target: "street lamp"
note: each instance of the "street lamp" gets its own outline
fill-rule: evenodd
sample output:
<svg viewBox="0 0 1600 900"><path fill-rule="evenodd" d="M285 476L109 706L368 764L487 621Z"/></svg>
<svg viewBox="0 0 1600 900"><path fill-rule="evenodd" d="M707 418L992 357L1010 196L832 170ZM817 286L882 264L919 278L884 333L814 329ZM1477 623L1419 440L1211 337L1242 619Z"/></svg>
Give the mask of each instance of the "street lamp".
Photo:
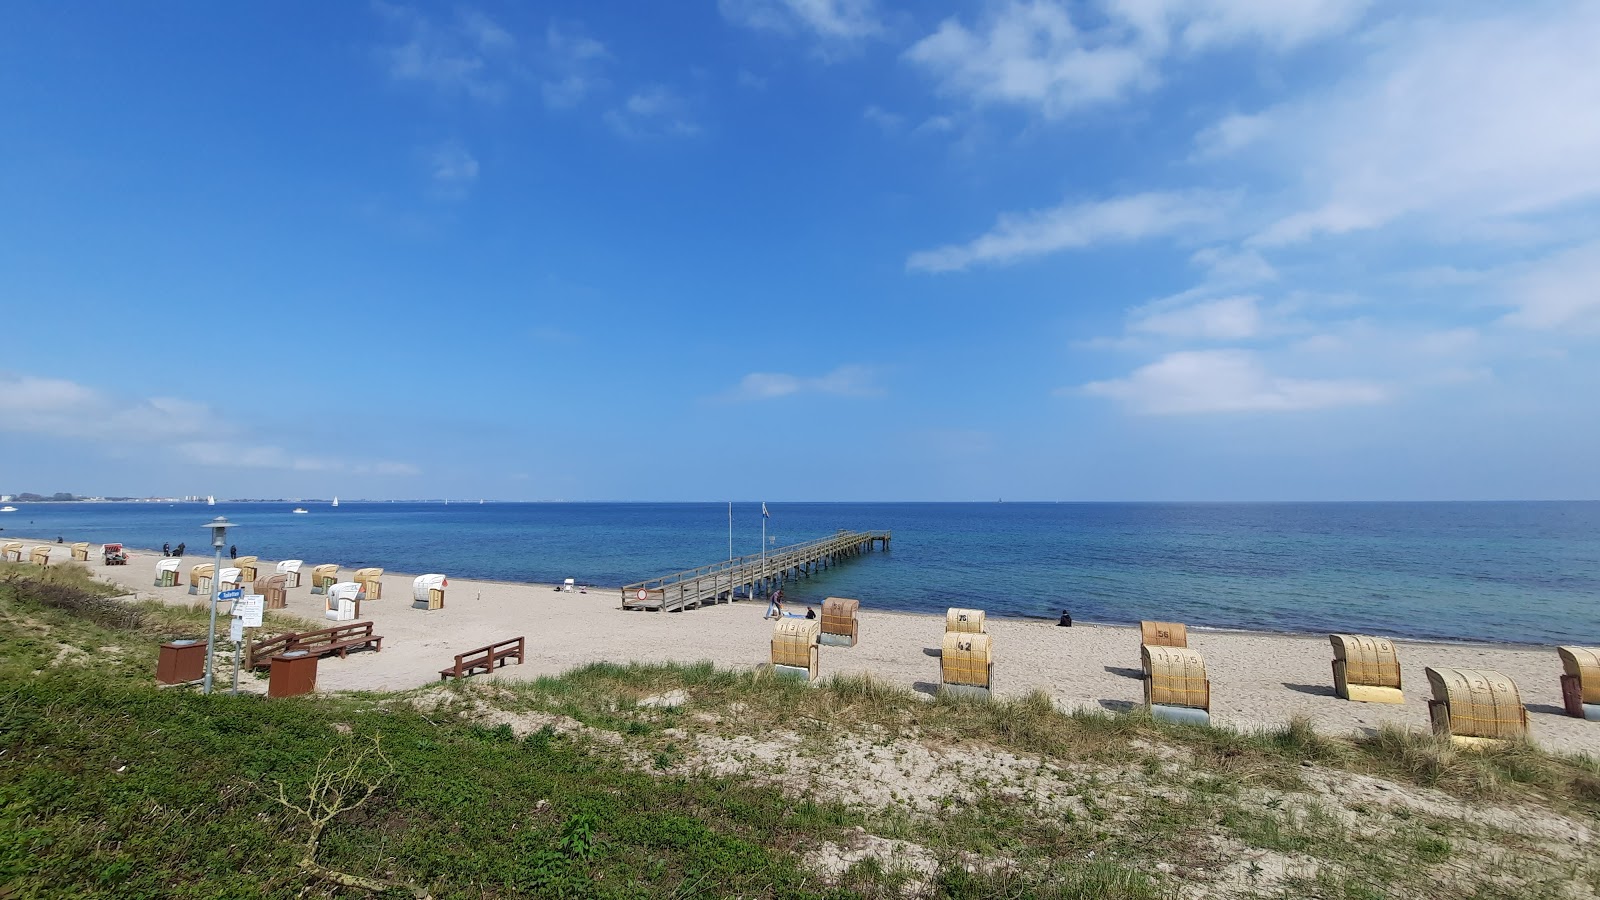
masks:
<svg viewBox="0 0 1600 900"><path fill-rule="evenodd" d="M218 596L222 566L222 553L225 546L227 529L233 526L224 517L218 516L205 526L211 530L215 557L211 586L210 612L209 627L206 648L206 666L203 684L203 693L208 695L212 692L213 678L213 657L215 638Z"/></svg>

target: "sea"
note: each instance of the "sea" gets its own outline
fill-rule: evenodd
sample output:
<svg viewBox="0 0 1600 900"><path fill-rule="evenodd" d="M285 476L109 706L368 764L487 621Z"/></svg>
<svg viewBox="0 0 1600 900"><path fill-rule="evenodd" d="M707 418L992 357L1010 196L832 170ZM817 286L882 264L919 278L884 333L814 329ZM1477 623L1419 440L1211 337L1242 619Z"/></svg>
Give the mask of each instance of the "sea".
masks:
<svg viewBox="0 0 1600 900"><path fill-rule="evenodd" d="M1355 632L1423 639L1543 644L1600 643L1600 503L1595 502L1105 503L769 503L765 520L759 503L732 504L732 554L760 553L763 523L770 548L822 537L841 529L892 531L890 551L869 553L784 588L790 601L819 602L827 596L856 597L868 608L941 614L949 606L984 608L990 616L1055 619L1067 611L1076 622L1131 623L1148 618L1186 622L1190 627L1300 633ZM551 583L567 578L605 589L728 558L731 517L727 503L524 503L306 502L298 515L292 502L198 503L23 503L0 517L0 538L16 535L153 548L185 541L190 556L209 555L207 521L221 514L237 525L228 539L247 555L492 580Z"/></svg>

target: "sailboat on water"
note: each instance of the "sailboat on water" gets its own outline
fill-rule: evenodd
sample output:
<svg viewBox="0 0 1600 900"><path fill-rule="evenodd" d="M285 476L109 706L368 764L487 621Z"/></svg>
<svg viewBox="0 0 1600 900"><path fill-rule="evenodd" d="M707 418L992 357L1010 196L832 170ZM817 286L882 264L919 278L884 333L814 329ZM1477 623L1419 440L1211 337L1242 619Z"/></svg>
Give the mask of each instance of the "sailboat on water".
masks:
<svg viewBox="0 0 1600 900"><path fill-rule="evenodd" d="M339 500L337 494L333 499L331 506L334 507L339 507Z"/></svg>
<svg viewBox="0 0 1600 900"><path fill-rule="evenodd" d="M208 495L206 502L208 506L215 506L215 501L214 496Z"/></svg>

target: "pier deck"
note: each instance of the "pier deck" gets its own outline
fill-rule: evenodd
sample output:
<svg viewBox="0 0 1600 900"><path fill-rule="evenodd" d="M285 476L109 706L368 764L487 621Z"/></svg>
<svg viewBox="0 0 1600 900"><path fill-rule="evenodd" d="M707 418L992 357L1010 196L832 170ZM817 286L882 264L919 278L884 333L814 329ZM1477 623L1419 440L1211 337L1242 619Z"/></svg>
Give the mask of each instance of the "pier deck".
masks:
<svg viewBox="0 0 1600 900"><path fill-rule="evenodd" d="M741 588L748 597L763 594L792 577L804 577L877 547L887 550L891 537L890 531L840 532L832 536L775 549L765 554L752 554L627 585L621 589L623 608L659 611L681 611L712 603L729 602Z"/></svg>

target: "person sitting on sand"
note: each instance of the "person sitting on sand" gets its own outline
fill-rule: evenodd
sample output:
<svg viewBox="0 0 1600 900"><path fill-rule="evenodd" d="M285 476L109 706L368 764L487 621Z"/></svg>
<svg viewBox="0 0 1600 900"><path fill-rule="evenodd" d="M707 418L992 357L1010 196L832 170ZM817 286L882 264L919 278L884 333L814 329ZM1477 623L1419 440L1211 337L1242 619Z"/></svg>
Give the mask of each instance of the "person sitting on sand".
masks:
<svg viewBox="0 0 1600 900"><path fill-rule="evenodd" d="M806 609L805 619L816 619L817 615L816 610L812 607L808 605Z"/></svg>
<svg viewBox="0 0 1600 900"><path fill-rule="evenodd" d="M774 619L783 617L782 594L782 590L780 588L773 591L769 598L769 605L763 618L766 619L770 618Z"/></svg>
<svg viewBox="0 0 1600 900"><path fill-rule="evenodd" d="M181 557L185 554L186 543L181 542L174 550L174 556Z"/></svg>

